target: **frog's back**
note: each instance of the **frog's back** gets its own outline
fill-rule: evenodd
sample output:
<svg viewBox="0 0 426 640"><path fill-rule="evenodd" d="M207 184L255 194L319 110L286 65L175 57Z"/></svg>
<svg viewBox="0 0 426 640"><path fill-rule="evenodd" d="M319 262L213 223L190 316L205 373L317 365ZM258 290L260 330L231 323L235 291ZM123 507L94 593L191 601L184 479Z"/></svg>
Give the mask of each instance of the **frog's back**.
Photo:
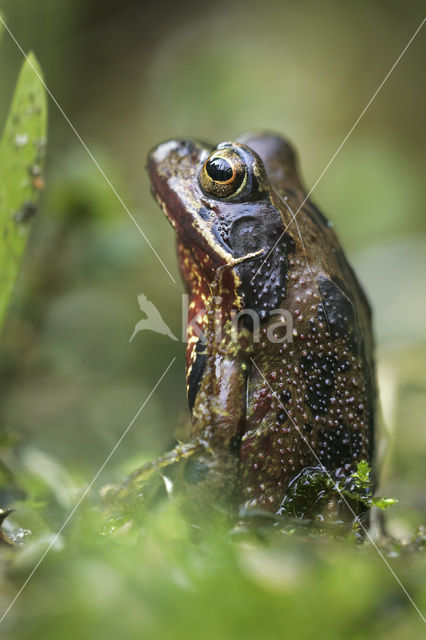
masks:
<svg viewBox="0 0 426 640"><path fill-rule="evenodd" d="M290 145L280 137L265 135L245 136L242 141L259 154L282 207L290 216L291 223L283 223L283 229L293 237L294 247L290 256L282 307L290 312L293 324L293 339L291 343L271 344L267 338L268 322L264 326L263 339L254 353L254 365L248 384L248 409L241 447L245 506L259 506L276 510L278 505L277 486L283 486L283 494L290 481L307 466L322 466L331 472L352 471L356 462L365 459L371 463L373 458L375 409L375 380L370 306L359 283L345 256L334 232L324 215L309 200L297 173L294 153Z"/></svg>

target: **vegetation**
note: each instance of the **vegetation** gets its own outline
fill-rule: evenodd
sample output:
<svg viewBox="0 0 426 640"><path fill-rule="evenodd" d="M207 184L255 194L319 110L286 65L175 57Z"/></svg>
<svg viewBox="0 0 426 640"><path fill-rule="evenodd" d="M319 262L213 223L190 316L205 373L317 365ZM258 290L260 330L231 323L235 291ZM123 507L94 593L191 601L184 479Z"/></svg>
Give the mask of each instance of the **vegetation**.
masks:
<svg viewBox="0 0 426 640"><path fill-rule="evenodd" d="M2 240L0 244L0 329L3 323L4 318L15 284L27 241L32 218L36 214L38 196L43 187L43 163L46 141L47 107L46 95L40 79L41 71L34 55L30 54L23 65L16 87L7 119L0 142L0 174L2 178L0 186L0 233Z"/></svg>

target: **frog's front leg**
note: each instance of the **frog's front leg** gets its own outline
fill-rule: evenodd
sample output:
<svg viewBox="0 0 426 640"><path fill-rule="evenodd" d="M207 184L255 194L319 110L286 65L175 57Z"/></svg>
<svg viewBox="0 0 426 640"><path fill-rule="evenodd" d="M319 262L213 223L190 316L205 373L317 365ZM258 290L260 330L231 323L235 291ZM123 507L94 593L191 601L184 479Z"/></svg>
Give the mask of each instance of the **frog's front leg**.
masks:
<svg viewBox="0 0 426 640"><path fill-rule="evenodd" d="M233 506L238 499L239 451L241 436L244 426L246 408L247 374L246 356L249 350L248 332L232 332L232 323L229 319L223 326L223 336L216 329L207 331L206 364L200 387L194 403L191 437L191 441L202 441L208 444L207 449L194 455L185 463L181 477L181 489L196 510L207 503L222 506Z"/></svg>
<svg viewBox="0 0 426 640"><path fill-rule="evenodd" d="M188 442L179 444L172 450L137 469L118 485L109 485L103 488L102 495L109 503L120 504L145 499L146 490L154 475L167 474L173 468L173 494L179 496L188 509L195 510L193 515L197 516L201 508L208 504L216 506L232 506L237 497L239 469L239 447L245 419L247 384L247 369L246 360L251 352L249 333L244 330L233 331L232 321L228 320L223 326L217 326L219 296L214 296L208 306L208 318L206 334L206 362L199 389L196 393L193 409L191 434Z"/></svg>
<svg viewBox="0 0 426 640"><path fill-rule="evenodd" d="M187 443L178 443L173 449L162 455L154 459L147 462L127 476L121 483L115 484L110 484L103 486L100 493L102 498L109 504L122 505L128 502L138 501L145 496L145 488L155 474L162 474L165 470L173 467L197 454L208 451L208 443L195 439Z"/></svg>

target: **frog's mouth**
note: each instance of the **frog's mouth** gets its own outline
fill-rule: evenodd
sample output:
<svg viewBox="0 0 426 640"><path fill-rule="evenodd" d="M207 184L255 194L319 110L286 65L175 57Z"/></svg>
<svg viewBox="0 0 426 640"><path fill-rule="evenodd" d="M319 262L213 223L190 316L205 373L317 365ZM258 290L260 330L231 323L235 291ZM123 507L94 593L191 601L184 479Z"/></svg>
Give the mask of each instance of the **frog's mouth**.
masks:
<svg viewBox="0 0 426 640"><path fill-rule="evenodd" d="M153 195L184 245L192 250L195 260L210 279L218 269L232 264L233 258L230 248L218 238L213 227L213 220L216 213L214 202L206 198L198 184L198 174L204 162L212 150L211 146L197 142L171 140L157 146L149 153L147 169L150 178Z"/></svg>

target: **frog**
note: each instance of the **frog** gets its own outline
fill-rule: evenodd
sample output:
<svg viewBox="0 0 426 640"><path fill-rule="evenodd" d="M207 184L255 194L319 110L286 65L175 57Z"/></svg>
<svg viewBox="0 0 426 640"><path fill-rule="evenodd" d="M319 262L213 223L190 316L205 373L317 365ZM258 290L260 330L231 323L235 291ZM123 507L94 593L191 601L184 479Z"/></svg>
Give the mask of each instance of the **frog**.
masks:
<svg viewBox="0 0 426 640"><path fill-rule="evenodd" d="M186 382L191 421L190 443L198 443L184 462L181 477L186 497L199 508L204 504L224 504L241 511L281 513L288 493L310 468L334 481L350 478L360 460L375 466L376 385L371 307L329 221L310 198L300 176L296 151L287 139L275 133L251 132L215 145L194 140L172 139L155 146L148 155L147 167L152 193L175 231L179 269L189 299L186 350ZM335 518L361 516L348 501L332 498L326 505Z"/></svg>

